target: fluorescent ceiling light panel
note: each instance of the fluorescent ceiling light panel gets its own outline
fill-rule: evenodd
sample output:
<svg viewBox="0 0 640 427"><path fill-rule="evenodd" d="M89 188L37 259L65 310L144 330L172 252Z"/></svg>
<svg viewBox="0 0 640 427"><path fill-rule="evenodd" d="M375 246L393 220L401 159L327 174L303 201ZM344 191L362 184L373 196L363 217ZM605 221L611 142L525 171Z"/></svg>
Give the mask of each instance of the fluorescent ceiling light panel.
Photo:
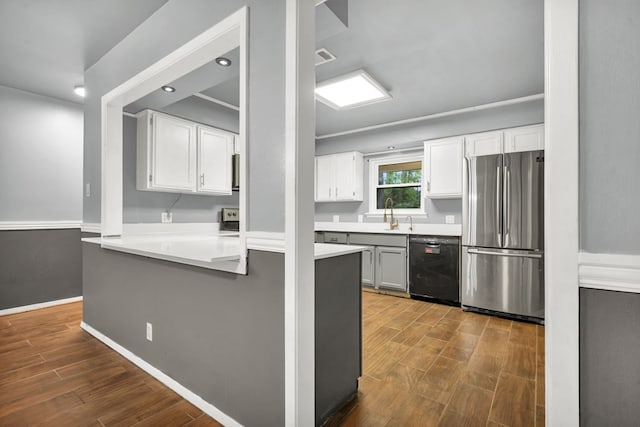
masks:
<svg viewBox="0 0 640 427"><path fill-rule="evenodd" d="M379 102L391 99L391 95L377 82L363 70L359 70L317 84L315 89L316 99L337 110L343 110Z"/></svg>

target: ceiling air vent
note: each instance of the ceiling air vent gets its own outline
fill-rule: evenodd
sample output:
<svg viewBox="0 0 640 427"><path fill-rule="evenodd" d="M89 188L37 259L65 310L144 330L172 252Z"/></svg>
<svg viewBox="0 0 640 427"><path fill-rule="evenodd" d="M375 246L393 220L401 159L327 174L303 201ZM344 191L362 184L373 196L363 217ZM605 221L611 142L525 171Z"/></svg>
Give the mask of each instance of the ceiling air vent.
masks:
<svg viewBox="0 0 640 427"><path fill-rule="evenodd" d="M315 64L316 66L332 61L336 59L336 57L326 49L325 48L321 48L315 51Z"/></svg>

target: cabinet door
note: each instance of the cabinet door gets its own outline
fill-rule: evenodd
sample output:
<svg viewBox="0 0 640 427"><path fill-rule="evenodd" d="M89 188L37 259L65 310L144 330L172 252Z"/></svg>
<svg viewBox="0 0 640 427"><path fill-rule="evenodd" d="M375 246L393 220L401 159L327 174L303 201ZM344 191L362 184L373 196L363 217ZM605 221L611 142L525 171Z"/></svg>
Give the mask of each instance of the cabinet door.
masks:
<svg viewBox="0 0 640 427"><path fill-rule="evenodd" d="M376 287L398 291L406 291L407 287L406 275L407 265L406 248L382 247L376 247L376 268L375 275Z"/></svg>
<svg viewBox="0 0 640 427"><path fill-rule="evenodd" d="M375 286L375 247L367 247L362 253L362 282L363 286L371 287Z"/></svg>
<svg viewBox="0 0 640 427"><path fill-rule="evenodd" d="M462 196L462 154L463 138L460 137L428 142L425 143L425 156L426 196L433 198L457 198Z"/></svg>
<svg viewBox="0 0 640 427"><path fill-rule="evenodd" d="M234 135L230 133L215 129L206 127L198 126L198 180L197 191L209 194L228 195L232 193L232 160Z"/></svg>
<svg viewBox="0 0 640 427"><path fill-rule="evenodd" d="M316 156L316 186L315 201L331 201L335 200L334 181L335 183L333 156L329 155L327 156Z"/></svg>
<svg viewBox="0 0 640 427"><path fill-rule="evenodd" d="M355 194L355 155L352 153L343 153L334 155L335 181L335 200L342 201L354 200Z"/></svg>
<svg viewBox="0 0 640 427"><path fill-rule="evenodd" d="M196 191L196 126L190 122L172 117L153 113L152 118L153 133L152 144L151 187L155 189L183 191Z"/></svg>
<svg viewBox="0 0 640 427"><path fill-rule="evenodd" d="M503 151L503 131L497 131L495 132L487 132L465 136L465 153L466 157L484 156L486 155L501 154Z"/></svg>
<svg viewBox="0 0 640 427"><path fill-rule="evenodd" d="M535 125L533 126L529 126L505 130L505 153L531 151L544 150L544 125Z"/></svg>

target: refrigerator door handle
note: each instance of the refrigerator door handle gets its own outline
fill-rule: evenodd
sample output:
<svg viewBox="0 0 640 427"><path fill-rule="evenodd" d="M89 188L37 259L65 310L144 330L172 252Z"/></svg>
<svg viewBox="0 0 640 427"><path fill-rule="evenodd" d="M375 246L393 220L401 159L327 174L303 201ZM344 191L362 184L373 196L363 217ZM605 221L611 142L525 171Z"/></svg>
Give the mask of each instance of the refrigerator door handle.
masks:
<svg viewBox="0 0 640 427"><path fill-rule="evenodd" d="M504 210L504 242L503 246L507 246L506 245L508 241L508 237L510 230L510 201L511 173L506 159L505 158L504 173L505 177L504 182L504 198L503 202Z"/></svg>
<svg viewBox="0 0 640 427"><path fill-rule="evenodd" d="M544 255L540 253L511 253L499 252L485 251L471 248L466 251L470 254L490 255L497 256L515 257L526 258L532 258L541 259Z"/></svg>
<svg viewBox="0 0 640 427"><path fill-rule="evenodd" d="M498 246L502 246L503 243L502 238L502 210L501 201L502 197L499 196L502 194L502 183L503 179L502 176L502 165L498 165L497 168L496 193L496 226Z"/></svg>

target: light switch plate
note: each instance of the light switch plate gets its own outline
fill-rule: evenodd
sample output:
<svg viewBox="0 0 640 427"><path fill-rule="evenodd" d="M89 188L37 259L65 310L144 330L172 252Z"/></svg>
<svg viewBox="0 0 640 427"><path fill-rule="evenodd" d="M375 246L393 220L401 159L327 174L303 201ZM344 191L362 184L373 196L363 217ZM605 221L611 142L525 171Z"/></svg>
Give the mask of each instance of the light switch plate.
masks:
<svg viewBox="0 0 640 427"><path fill-rule="evenodd" d="M361 223L363 222L363 215L358 215L358 222Z"/></svg>
<svg viewBox="0 0 640 427"><path fill-rule="evenodd" d="M339 215L333 215L333 221L334 223L338 223L339 221Z"/></svg>
<svg viewBox="0 0 640 427"><path fill-rule="evenodd" d="M455 222L455 216L453 215L449 215L445 216L445 223L448 224L454 224Z"/></svg>

